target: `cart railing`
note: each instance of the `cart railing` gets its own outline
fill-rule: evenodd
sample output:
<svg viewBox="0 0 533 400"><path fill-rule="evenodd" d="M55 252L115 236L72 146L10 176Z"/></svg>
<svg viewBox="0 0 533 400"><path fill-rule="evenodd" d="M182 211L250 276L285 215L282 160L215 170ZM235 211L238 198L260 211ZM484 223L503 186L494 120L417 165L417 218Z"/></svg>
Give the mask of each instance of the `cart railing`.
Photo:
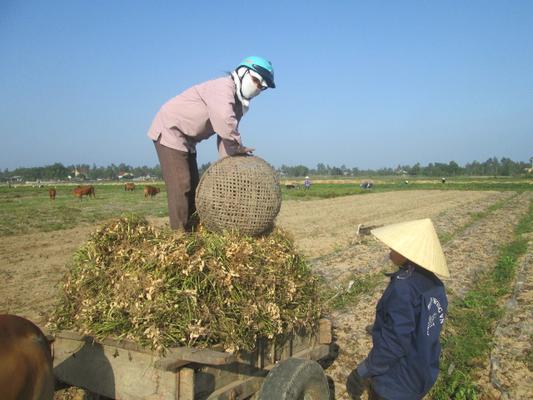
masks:
<svg viewBox="0 0 533 400"><path fill-rule="evenodd" d="M168 349L163 356L128 340L105 339L98 341L89 336L64 331L54 334L52 345L54 356L54 372L59 380L107 397L128 400L165 400L242 399L251 396L259 390L268 371L279 361L292 357L317 360L328 355L331 341L331 322L324 318L320 323L316 332L301 332L293 336L281 346L266 340L258 340L257 345L252 352L240 351L236 353L223 352L216 348L202 349L191 347L181 347Z"/></svg>

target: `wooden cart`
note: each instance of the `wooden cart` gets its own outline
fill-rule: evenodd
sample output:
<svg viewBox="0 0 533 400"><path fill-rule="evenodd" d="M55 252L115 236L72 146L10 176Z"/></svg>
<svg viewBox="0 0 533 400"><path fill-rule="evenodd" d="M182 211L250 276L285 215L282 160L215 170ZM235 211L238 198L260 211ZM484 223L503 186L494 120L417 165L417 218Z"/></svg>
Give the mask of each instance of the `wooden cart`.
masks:
<svg viewBox="0 0 533 400"><path fill-rule="evenodd" d="M253 352L240 352L233 354L213 349L199 349L184 347L171 349L162 357L129 341L106 340L96 341L90 337L68 332L58 332L53 337L52 346L54 358L54 371L58 380L70 385L82 388L94 394L123 400L221 400L254 399L309 398L319 400L326 400L327 384L324 372L315 361L325 357L330 353L331 333L331 322L324 318L319 324L316 334L296 334L282 346L278 347L267 341L259 341Z"/></svg>

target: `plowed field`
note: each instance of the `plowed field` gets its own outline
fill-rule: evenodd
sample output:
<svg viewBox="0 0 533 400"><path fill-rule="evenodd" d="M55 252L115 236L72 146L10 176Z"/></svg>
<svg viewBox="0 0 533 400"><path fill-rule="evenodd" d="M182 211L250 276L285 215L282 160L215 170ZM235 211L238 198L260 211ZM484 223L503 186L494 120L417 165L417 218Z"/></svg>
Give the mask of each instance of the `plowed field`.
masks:
<svg viewBox="0 0 533 400"><path fill-rule="evenodd" d="M431 217L443 242L452 278L445 282L449 297L460 296L467 291L479 272L495 263L499 246L511 240L514 227L529 205L532 193L444 191L401 191L309 201L285 201L277 223L293 234L298 247L310 260L315 269L333 287L345 287L353 277L377 275L379 283L361 295L357 302L332 315L339 355L325 371L332 381L336 399L348 399L345 386L346 377L367 354L371 345L371 338L365 333L365 327L373 322L374 308L387 283L387 278L378 274L387 266L387 249L369 236L356 236L358 226L380 225L413 219ZM46 233L2 237L0 241L0 313L8 312L23 315L42 325L57 299L57 285L63 275L74 252L95 226L84 225L77 228ZM533 389L523 387L527 376L531 382L531 371L521 355L526 351L531 352L531 321L532 285L530 277L531 239L529 253L523 261L517 284L506 315L500 324L495 348L485 368L480 368L479 380L488 398L499 398L504 393L514 399L530 398ZM517 321L516 314L522 315Z"/></svg>

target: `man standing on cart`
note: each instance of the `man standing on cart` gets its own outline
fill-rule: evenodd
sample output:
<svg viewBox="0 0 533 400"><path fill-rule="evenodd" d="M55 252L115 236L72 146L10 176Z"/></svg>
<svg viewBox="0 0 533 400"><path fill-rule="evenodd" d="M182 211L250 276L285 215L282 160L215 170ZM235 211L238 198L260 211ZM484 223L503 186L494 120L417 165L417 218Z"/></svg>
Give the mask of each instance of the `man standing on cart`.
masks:
<svg viewBox="0 0 533 400"><path fill-rule="evenodd" d="M196 156L196 144L216 134L220 157L239 154L250 154L254 149L243 146L238 128L242 116L247 112L252 99L268 88L275 88L273 68L271 62L261 57L252 56L244 59L230 75L195 85L165 103L156 115L147 135L154 143L160 164L167 191L168 209L170 226L173 230L182 231L191 229L190 218L195 211L195 193L199 178Z"/></svg>

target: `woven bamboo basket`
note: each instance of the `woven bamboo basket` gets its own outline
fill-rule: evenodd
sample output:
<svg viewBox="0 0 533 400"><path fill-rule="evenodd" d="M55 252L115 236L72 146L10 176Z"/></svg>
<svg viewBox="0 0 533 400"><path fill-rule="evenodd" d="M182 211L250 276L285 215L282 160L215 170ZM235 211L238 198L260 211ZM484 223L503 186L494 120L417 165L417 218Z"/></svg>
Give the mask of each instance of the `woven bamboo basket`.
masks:
<svg viewBox="0 0 533 400"><path fill-rule="evenodd" d="M273 168L264 160L255 156L235 156L222 158L210 166L201 177L196 193L196 206L200 220L207 229L214 232L221 232L225 230L235 230L245 235L256 236L269 231L273 226L281 205L281 191L278 177Z"/></svg>

